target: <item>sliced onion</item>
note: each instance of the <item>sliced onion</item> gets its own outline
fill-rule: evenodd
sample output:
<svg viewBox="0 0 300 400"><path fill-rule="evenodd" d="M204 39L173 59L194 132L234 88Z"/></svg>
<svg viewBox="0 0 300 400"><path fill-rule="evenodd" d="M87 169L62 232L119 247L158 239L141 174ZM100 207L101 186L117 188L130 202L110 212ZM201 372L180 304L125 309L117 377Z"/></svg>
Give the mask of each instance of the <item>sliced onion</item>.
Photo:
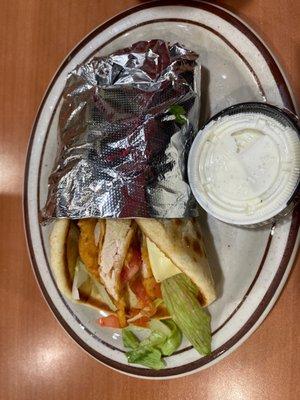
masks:
<svg viewBox="0 0 300 400"><path fill-rule="evenodd" d="M101 224L99 220L98 221L95 226L94 233L95 245L98 246L100 238L101 228Z"/></svg>
<svg viewBox="0 0 300 400"><path fill-rule="evenodd" d="M72 295L73 299L78 300L80 299L79 289L85 281L86 282L89 278L89 276L82 262L78 259L75 267L74 280L73 278L72 291Z"/></svg>

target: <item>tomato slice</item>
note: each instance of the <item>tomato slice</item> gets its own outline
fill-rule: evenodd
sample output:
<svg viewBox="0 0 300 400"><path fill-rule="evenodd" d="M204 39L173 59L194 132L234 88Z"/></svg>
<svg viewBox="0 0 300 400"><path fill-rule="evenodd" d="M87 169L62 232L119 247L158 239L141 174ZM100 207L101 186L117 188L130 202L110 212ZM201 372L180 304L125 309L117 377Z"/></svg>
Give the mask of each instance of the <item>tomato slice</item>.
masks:
<svg viewBox="0 0 300 400"><path fill-rule="evenodd" d="M141 279L136 278L138 279L134 279L130 284L130 287L131 289L137 297L140 303L142 308L149 305L151 302L146 290L141 280Z"/></svg>
<svg viewBox="0 0 300 400"><path fill-rule="evenodd" d="M132 322L132 324L140 327L143 327L147 328L149 325L149 321L150 321L149 317L144 316Z"/></svg>
<svg viewBox="0 0 300 400"><path fill-rule="evenodd" d="M140 269L142 265L142 261L141 252L139 248L137 247L133 247L129 249L130 254L127 260L126 260L121 272L120 278L122 283L124 284L130 281L136 274Z"/></svg>
<svg viewBox="0 0 300 400"><path fill-rule="evenodd" d="M115 315L111 314L111 315L104 317L100 317L98 320L99 325L105 327L116 328L120 328L120 325L118 317Z"/></svg>

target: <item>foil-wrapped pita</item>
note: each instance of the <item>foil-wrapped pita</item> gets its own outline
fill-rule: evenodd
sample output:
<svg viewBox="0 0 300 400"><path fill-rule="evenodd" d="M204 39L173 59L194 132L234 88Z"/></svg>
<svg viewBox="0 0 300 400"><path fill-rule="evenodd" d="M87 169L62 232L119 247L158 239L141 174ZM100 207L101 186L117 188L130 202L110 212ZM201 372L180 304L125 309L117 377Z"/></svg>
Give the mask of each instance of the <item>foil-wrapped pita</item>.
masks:
<svg viewBox="0 0 300 400"><path fill-rule="evenodd" d="M107 56L95 56L83 64L79 65L69 74L63 94L58 126L58 140L59 146L56 161L49 179L49 189L46 204L41 213L41 221L45 223L56 218L80 219L85 218L132 218L136 217L175 218L193 217L198 214L196 204L187 181L186 166L187 153L198 127L199 113L199 93L200 69L197 63L198 54L178 44L171 45L161 40L151 40L135 43L130 47L119 50ZM174 105L183 115L174 115Z"/></svg>

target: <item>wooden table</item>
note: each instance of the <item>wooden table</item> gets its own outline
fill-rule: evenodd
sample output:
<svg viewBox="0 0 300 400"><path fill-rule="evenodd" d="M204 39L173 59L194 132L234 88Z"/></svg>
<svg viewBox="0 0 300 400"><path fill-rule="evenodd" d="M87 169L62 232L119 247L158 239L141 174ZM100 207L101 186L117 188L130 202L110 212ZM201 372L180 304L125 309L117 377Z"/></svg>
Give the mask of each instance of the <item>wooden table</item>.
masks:
<svg viewBox="0 0 300 400"><path fill-rule="evenodd" d="M0 166L0 219L1 223L0 250L1 257L0 310L0 400L98 399L107 400L193 399L226 400L255 399L290 400L300 398L299 316L300 302L299 282L300 278L300 258L295 266L286 286L276 305L260 328L243 346L212 368L188 377L162 383L138 380L124 376L99 364L82 351L66 334L54 318L42 297L31 270L24 237L22 214L22 186L25 155L31 127L42 96L54 72L64 57L80 39L96 26L115 14L131 6L138 4L138 0L0 0L0 92L1 96L0 115L1 151ZM242 17L261 35L274 51L285 70L298 102L300 98L300 82L299 78L300 60L300 4L299 0L228 0L218 2Z"/></svg>

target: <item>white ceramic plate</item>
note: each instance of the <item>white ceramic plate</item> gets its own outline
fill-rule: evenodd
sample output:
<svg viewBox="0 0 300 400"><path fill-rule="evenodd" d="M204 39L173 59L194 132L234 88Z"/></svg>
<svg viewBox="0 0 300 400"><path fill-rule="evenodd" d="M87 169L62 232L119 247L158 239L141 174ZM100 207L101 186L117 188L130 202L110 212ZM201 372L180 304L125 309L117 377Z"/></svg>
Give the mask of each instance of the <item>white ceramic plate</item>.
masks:
<svg viewBox="0 0 300 400"><path fill-rule="evenodd" d="M73 50L63 63L54 77L41 104L34 126L28 152L25 181L24 204L26 230L29 249L35 274L46 300L61 324L79 345L98 360L117 370L140 377L166 378L190 373L213 364L228 354L245 340L264 319L281 291L291 267L296 248L299 214L294 214L272 228L249 230L229 226L210 217L204 217L205 236L208 253L218 287L218 300L208 308L212 316L213 342L213 351L210 356L202 357L185 342L173 356L166 358L167 368L159 372L127 364L119 333L99 327L96 322L99 313L68 302L58 290L49 265L49 233L52 226L40 227L38 220L38 211L44 204L47 192L47 179L53 164L56 152L56 130L62 92L68 72L95 53L105 54L143 39L159 38L173 42L178 41L200 54L203 75L202 82L202 120L232 104L247 101L267 101L294 111L292 96L286 81L275 60L260 39L239 19L223 9L206 3L187 1L184 6L174 0L141 5L114 18L92 32Z"/></svg>

